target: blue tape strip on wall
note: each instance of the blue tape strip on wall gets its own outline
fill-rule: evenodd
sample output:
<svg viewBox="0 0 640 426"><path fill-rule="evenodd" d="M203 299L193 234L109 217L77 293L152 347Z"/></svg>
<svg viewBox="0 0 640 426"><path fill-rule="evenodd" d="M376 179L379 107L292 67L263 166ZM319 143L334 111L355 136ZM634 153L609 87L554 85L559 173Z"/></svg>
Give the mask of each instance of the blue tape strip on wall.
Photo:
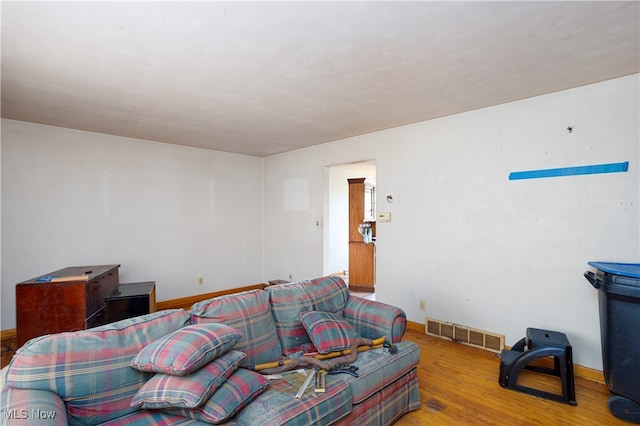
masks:
<svg viewBox="0 0 640 426"><path fill-rule="evenodd" d="M516 180L542 178L591 174L611 173L628 171L628 162L623 162L619 163L615 163L595 165L570 167L527 171L513 172L509 174L509 180Z"/></svg>

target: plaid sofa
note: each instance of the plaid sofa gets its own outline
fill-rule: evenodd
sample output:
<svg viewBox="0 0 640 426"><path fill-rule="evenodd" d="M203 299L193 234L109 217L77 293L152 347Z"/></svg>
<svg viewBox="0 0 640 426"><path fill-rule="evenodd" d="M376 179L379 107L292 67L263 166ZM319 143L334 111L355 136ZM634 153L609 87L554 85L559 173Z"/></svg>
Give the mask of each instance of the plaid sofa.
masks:
<svg viewBox="0 0 640 426"><path fill-rule="evenodd" d="M405 413L419 408L420 402L416 369L420 356L419 347L414 343L402 340L406 327L406 314L394 306L350 296L348 286L339 277L322 277L317 279L279 285L215 298L197 303L189 310L166 310L87 330L43 336L27 342L0 373L2 424L164 425L197 424L250 425L391 425ZM324 327L314 334L300 318L304 312L322 312L337 318L358 336L374 339L384 336L398 347L395 354L384 348L360 352L356 362L358 377L343 374L327 376L326 392L315 393L312 384L300 399L294 396L304 377L297 373L287 373L271 381L253 370L256 365L317 351L318 338L334 339ZM199 354L215 337L204 343L187 330L207 327L217 332L220 324L234 340L217 347L216 359L197 358L199 369L181 377L155 371L141 371L131 366L144 350L178 333L192 340L169 343L152 353L160 359L191 351ZM214 362L221 363L221 354L228 351L227 357L234 359L226 364L225 376L216 378L217 386L201 380ZM161 384L152 401L161 404L135 405L141 394L153 381ZM193 394L206 391L194 406L180 405ZM169 388L177 380L182 384L175 389L162 389L165 382Z"/></svg>

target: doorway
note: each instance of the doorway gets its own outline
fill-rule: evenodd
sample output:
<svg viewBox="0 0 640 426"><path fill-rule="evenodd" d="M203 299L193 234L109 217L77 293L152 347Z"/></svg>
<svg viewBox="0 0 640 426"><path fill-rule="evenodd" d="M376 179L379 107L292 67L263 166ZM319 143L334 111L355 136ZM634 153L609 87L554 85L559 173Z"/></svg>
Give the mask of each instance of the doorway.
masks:
<svg viewBox="0 0 640 426"><path fill-rule="evenodd" d="M375 186L376 178L376 163L374 159L365 161L329 166L325 168L324 201L323 257L323 275L340 274L348 281L349 259L349 194L348 179L365 177L367 182Z"/></svg>

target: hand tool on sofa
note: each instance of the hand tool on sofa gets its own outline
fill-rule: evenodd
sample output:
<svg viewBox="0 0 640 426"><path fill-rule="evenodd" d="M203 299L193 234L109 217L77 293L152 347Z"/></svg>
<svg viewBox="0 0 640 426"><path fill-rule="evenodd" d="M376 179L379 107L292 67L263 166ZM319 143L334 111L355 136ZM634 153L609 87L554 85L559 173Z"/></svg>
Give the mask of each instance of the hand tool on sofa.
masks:
<svg viewBox="0 0 640 426"><path fill-rule="evenodd" d="M245 368L265 374L276 374L304 367L314 366L324 370L329 371L341 365L353 363L357 358L357 353L369 350L383 347L389 349L390 353L396 353L397 349L394 344L385 343L386 337L382 337L374 340L362 338L356 338L352 343L351 348L341 351L331 352L327 354L311 353L292 359L285 359L278 361L268 363L246 366ZM330 361L325 362L326 358Z"/></svg>
<svg viewBox="0 0 640 426"><path fill-rule="evenodd" d="M316 374L316 370L314 370L310 373L309 373L307 377L303 383L299 388L295 396L297 398L301 398L306 390L311 381L315 378Z"/></svg>
<svg viewBox="0 0 640 426"><path fill-rule="evenodd" d="M331 375L342 374L340 373L348 374L356 378L358 378L359 377L357 373L358 367L353 365L341 365L327 372L327 374Z"/></svg>

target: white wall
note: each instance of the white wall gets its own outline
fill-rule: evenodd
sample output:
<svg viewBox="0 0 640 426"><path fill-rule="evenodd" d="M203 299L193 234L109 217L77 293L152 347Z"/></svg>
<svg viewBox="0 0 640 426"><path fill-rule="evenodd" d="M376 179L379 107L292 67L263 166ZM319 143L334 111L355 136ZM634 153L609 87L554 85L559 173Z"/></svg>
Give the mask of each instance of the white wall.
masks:
<svg viewBox="0 0 640 426"><path fill-rule="evenodd" d="M357 137L264 159L256 158L13 121L2 119L2 263L2 330L15 327L15 283L62 267L83 264L121 263L121 281L157 280L159 301L277 278L306 279L323 274L323 219L328 209L327 166L376 159L378 210L392 212L392 222L377 225L377 298L404 308L410 320L423 323L425 315L505 334L510 345L522 337L527 326L545 327L567 333L574 347L576 363L601 369L597 293L582 276L589 260L640 262L639 211L640 80L636 75L562 92ZM514 181L507 180L511 171L630 161L628 173ZM427 312L418 311L417 299L427 300ZM394 195L394 204L385 203L387 194ZM205 277L203 287L196 284L199 276Z"/></svg>
<svg viewBox="0 0 640 426"><path fill-rule="evenodd" d="M314 224L324 213L321 197L312 196L305 207L290 211L283 208L283 187L288 178L305 182L309 194L323 194L323 169L329 165L375 158L377 166L378 211L392 212L392 221L377 226L377 299L403 307L411 320L422 324L427 316L505 334L509 346L524 336L526 327L540 327L565 332L574 346L575 362L589 367L602 369L597 293L582 276L588 261L640 262L639 211L640 118L639 77L635 75L544 96L365 135L265 159L265 276L307 278L322 274L322 231ZM517 181L508 181L509 172L629 161L629 172ZM427 300L427 312L418 310L418 298ZM387 194L393 195L393 205L385 202Z"/></svg>
<svg viewBox="0 0 640 426"><path fill-rule="evenodd" d="M63 267L97 264L120 264L120 282L156 280L158 301L261 282L263 273L262 254L262 159L253 157L118 137L2 119L2 329L15 328L15 284ZM204 277L204 285L198 285L198 277Z"/></svg>

